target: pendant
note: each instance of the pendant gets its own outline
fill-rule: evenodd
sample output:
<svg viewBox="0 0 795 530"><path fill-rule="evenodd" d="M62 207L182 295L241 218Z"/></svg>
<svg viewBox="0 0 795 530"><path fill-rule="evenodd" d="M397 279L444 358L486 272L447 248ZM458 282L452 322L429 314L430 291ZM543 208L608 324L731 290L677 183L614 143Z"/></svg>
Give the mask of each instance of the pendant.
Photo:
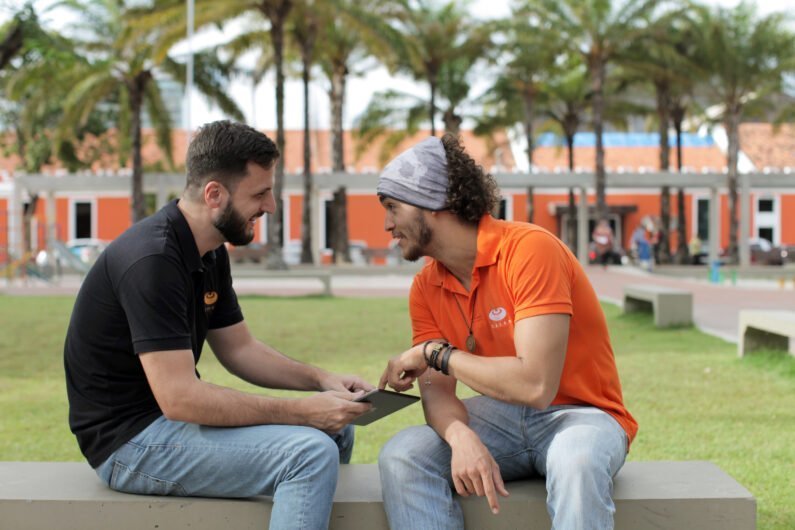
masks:
<svg viewBox="0 0 795 530"><path fill-rule="evenodd" d="M473 334L469 334L469 335L466 340L466 343L467 351L471 353L474 353L476 346L476 342L474 337Z"/></svg>

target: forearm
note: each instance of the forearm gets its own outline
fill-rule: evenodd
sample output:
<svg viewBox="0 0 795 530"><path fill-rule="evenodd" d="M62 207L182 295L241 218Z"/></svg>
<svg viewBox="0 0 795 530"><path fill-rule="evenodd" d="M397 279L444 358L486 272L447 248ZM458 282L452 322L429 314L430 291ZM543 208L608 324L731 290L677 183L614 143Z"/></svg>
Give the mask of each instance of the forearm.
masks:
<svg viewBox="0 0 795 530"><path fill-rule="evenodd" d="M544 377L541 367L528 366L528 361L517 357L480 357L456 349L450 356L448 367L450 375L483 395L506 402L541 409L548 407L557 392L557 384L548 383L549 379Z"/></svg>
<svg viewBox="0 0 795 530"><path fill-rule="evenodd" d="M431 384L426 386L423 382L421 388L423 410L427 424L435 430L439 436L449 443L458 431L463 428L468 429L469 416L465 406L455 393L455 383L450 388L450 381L445 381L449 378L438 373L428 374L431 379Z"/></svg>
<svg viewBox="0 0 795 530"><path fill-rule="evenodd" d="M232 355L218 356L222 363L229 371L244 380L255 385L268 388L294 390L322 390L320 380L328 373L319 368L299 362L284 355L273 348L258 341L253 341L249 345Z"/></svg>
<svg viewBox="0 0 795 530"><path fill-rule="evenodd" d="M196 379L176 392L170 392L171 401L159 404L164 414L168 419L210 426L226 427L265 424L291 424L296 425L305 424L300 399L281 399L252 394L216 385Z"/></svg>

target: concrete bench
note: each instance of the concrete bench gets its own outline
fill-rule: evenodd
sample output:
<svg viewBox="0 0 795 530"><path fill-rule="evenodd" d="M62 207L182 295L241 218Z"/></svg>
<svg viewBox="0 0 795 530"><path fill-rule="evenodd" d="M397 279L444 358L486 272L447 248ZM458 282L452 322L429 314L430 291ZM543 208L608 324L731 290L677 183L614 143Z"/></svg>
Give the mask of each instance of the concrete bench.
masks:
<svg viewBox="0 0 795 530"><path fill-rule="evenodd" d="M45 462L0 462L0 527L18 530L136 530L144 528L206 530L223 528L238 530L267 528L271 507L270 498L225 499L141 496L119 493L108 489L85 463ZM617 530L686 529L713 530L747 530L756 528L756 503L751 493L711 462L687 462L628 462L615 479L614 497L617 509L615 520ZM382 505L377 465L372 464L342 465L330 523L331 530L388 529ZM511 529L520 528L549 529L550 524L545 505L546 493L544 481L537 479L507 483L511 496L501 500L501 514L493 516L483 498L470 497L463 500L467 528Z"/></svg>
<svg viewBox="0 0 795 530"><path fill-rule="evenodd" d="M257 278L270 279L293 279L316 278L322 282L323 288L322 293L327 296L332 296L331 285L331 274L328 270L306 269L276 270L267 270L267 269L257 273Z"/></svg>
<svg viewBox="0 0 795 530"><path fill-rule="evenodd" d="M654 317L656 327L683 326L692 325L693 310L692 293L686 290L653 285L630 284L623 287L623 304L625 313L652 310Z"/></svg>
<svg viewBox="0 0 795 530"><path fill-rule="evenodd" d="M745 353L763 348L787 350L791 355L795 355L795 311L777 310L741 310L739 318L738 354L741 358Z"/></svg>

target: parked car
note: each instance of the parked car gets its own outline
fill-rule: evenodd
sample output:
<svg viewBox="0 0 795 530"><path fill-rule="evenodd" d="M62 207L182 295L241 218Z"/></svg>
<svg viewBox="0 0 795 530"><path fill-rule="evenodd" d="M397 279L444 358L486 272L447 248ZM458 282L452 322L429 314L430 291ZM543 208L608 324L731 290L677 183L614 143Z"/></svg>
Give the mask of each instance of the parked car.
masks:
<svg viewBox="0 0 795 530"><path fill-rule="evenodd" d="M752 264L772 265L781 265L786 261L789 256L789 251L779 246L774 246L769 240L762 238L749 239L750 255L750 260Z"/></svg>

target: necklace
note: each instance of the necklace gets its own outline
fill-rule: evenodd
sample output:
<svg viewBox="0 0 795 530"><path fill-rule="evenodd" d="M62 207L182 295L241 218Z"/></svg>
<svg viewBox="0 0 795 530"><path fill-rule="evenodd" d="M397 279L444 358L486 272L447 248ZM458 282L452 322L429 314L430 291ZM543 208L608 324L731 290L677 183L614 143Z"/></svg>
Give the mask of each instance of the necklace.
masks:
<svg viewBox="0 0 795 530"><path fill-rule="evenodd" d="M476 291L473 295L471 316L468 324L462 308L455 293L453 293L453 296L459 311L464 322L468 329L468 336L466 340L466 347L468 352L474 353L476 346L476 341L474 337L472 325L474 321L475 303Z"/></svg>

